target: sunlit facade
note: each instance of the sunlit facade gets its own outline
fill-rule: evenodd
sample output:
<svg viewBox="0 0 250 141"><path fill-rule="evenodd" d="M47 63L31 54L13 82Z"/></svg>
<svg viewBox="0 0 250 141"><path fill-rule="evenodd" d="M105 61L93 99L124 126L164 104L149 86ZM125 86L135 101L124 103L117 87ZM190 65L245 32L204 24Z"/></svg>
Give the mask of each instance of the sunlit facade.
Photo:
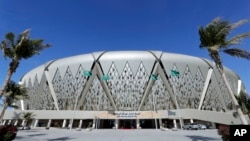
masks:
<svg viewBox="0 0 250 141"><path fill-rule="evenodd" d="M157 128L165 123L173 122L173 126L181 126L182 123L196 120L227 124L234 123L241 123L238 117L233 116L234 111L232 102L224 82L213 62L203 58L179 54L156 51L109 51L105 52L97 52L69 57L50 61L34 69L27 73L21 78L20 82L28 88L29 99L16 104L21 108L15 112L30 111L36 113L36 121L32 122L38 126L39 120L49 120L49 127L54 120L60 126L64 127L71 121L75 121L70 127L82 127L83 120L91 120L93 127L100 128L110 127L115 128L129 127L140 128L144 126L148 128L153 127ZM245 89L238 75L231 70L225 67L225 72L234 93L236 94ZM8 115L4 118L8 119Z"/></svg>

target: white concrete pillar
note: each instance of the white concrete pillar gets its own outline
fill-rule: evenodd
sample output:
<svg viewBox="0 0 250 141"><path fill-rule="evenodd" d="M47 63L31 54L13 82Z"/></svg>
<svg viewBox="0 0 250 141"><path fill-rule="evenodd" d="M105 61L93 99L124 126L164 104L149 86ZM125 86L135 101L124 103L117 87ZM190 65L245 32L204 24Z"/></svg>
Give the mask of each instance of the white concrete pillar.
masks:
<svg viewBox="0 0 250 141"><path fill-rule="evenodd" d="M6 121L7 120L3 120L2 125L5 125Z"/></svg>
<svg viewBox="0 0 250 141"><path fill-rule="evenodd" d="M193 123L193 119L190 119L190 123Z"/></svg>
<svg viewBox="0 0 250 141"><path fill-rule="evenodd" d="M64 118L62 128L65 128L67 123L67 120L65 119Z"/></svg>
<svg viewBox="0 0 250 141"><path fill-rule="evenodd" d="M162 119L161 118L157 119L159 120L159 124L161 128L162 126Z"/></svg>
<svg viewBox="0 0 250 141"><path fill-rule="evenodd" d="M8 125L10 125L12 120L9 120L8 123Z"/></svg>
<svg viewBox="0 0 250 141"><path fill-rule="evenodd" d="M33 127L37 127L37 125L39 121L40 120L36 119Z"/></svg>
<svg viewBox="0 0 250 141"><path fill-rule="evenodd" d="M180 127L182 130L182 128L184 124L183 118L181 117L179 118L180 122Z"/></svg>
<svg viewBox="0 0 250 141"><path fill-rule="evenodd" d="M70 120L68 126L69 129L72 129L73 125L73 120Z"/></svg>
<svg viewBox="0 0 250 141"><path fill-rule="evenodd" d="M97 126L97 119L96 116L93 120L93 124L92 127L94 130Z"/></svg>
<svg viewBox="0 0 250 141"><path fill-rule="evenodd" d="M22 120L22 124L20 125L25 126L26 124L26 120Z"/></svg>
<svg viewBox="0 0 250 141"><path fill-rule="evenodd" d="M136 119L136 127L137 129L141 129L139 119Z"/></svg>
<svg viewBox="0 0 250 141"><path fill-rule="evenodd" d="M97 116L96 121L96 125L95 126L97 130L100 126L100 120Z"/></svg>
<svg viewBox="0 0 250 141"><path fill-rule="evenodd" d="M17 126L18 122L17 118L14 123L14 126Z"/></svg>
<svg viewBox="0 0 250 141"><path fill-rule="evenodd" d="M82 119L81 121L80 119L78 128L81 128L82 126Z"/></svg>
<svg viewBox="0 0 250 141"><path fill-rule="evenodd" d="M95 119L93 119L92 124L92 128L96 127L95 126Z"/></svg>
<svg viewBox="0 0 250 141"><path fill-rule="evenodd" d="M176 119L173 120L174 126L174 128L178 128L177 127Z"/></svg>
<svg viewBox="0 0 250 141"><path fill-rule="evenodd" d="M118 129L118 124L119 120L117 119L115 119L115 129Z"/></svg>
<svg viewBox="0 0 250 141"><path fill-rule="evenodd" d="M49 119L49 120L46 127L48 127L48 129L51 125L51 119Z"/></svg>

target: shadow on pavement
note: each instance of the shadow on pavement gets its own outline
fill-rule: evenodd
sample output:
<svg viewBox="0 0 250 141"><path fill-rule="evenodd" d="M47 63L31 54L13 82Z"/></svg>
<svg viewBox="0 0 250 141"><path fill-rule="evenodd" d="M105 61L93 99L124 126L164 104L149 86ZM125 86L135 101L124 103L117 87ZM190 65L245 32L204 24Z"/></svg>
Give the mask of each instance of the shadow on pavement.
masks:
<svg viewBox="0 0 250 141"><path fill-rule="evenodd" d="M39 132L36 130L20 130L19 128L18 132Z"/></svg>
<svg viewBox="0 0 250 141"><path fill-rule="evenodd" d="M15 136L17 137L13 140L19 140L24 138L25 137Z"/></svg>
<svg viewBox="0 0 250 141"><path fill-rule="evenodd" d="M64 141L69 140L74 138L64 137L59 137L61 138L49 139L47 140L50 141Z"/></svg>
<svg viewBox="0 0 250 141"><path fill-rule="evenodd" d="M34 134L30 135L27 135L31 137L35 136L39 136L48 135L46 134Z"/></svg>
<svg viewBox="0 0 250 141"><path fill-rule="evenodd" d="M218 141L218 139L217 138L213 138L209 137L199 136L194 135L192 136L185 136L191 139L193 140L191 141L208 141L217 140Z"/></svg>
<svg viewBox="0 0 250 141"><path fill-rule="evenodd" d="M38 136L44 136L48 134L33 134L29 135L26 135L31 137ZM27 137L20 136L17 134L16 138L13 140L18 140L26 138ZM30 131L28 132L33 132L33 133L38 131Z"/></svg>

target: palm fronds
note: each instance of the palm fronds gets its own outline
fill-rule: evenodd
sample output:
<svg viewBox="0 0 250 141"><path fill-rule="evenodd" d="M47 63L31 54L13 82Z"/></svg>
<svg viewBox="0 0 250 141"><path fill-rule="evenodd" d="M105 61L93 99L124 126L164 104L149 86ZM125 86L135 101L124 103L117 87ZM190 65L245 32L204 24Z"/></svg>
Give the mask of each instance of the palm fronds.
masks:
<svg viewBox="0 0 250 141"><path fill-rule="evenodd" d="M228 49L224 49L223 52L225 52L225 53L230 55L236 57L247 59L249 60L250 58L250 52L248 52L248 51L237 48L232 48Z"/></svg>
<svg viewBox="0 0 250 141"><path fill-rule="evenodd" d="M250 59L250 52L243 50L239 48L231 48L235 45L240 44L243 39L248 38L250 37L250 32L239 34L234 36L229 39L228 38L231 31L240 26L244 24L249 21L243 19L231 24L230 23L229 21L224 21L220 17L216 18L210 23L205 27L199 27L200 43L200 48L204 48L208 50L209 54L209 55L216 64L217 67L222 70L223 68L222 61L220 57L220 52L223 52L234 57L237 57L246 59Z"/></svg>

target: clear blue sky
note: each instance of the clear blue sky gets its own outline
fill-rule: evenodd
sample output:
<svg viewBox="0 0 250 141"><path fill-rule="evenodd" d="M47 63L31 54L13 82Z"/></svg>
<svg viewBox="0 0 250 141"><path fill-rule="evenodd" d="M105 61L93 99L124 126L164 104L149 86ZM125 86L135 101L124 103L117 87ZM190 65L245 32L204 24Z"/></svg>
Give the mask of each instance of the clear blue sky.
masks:
<svg viewBox="0 0 250 141"><path fill-rule="evenodd" d="M34 68L51 60L75 55L100 51L125 50L158 50L168 52L178 53L210 59L206 51L199 48L198 26L204 26L217 16L223 17L223 19L235 22L241 19L246 19L250 20L250 1L246 0L0 0L0 39L2 40L5 34L11 31L18 34L28 28L31 28L31 38L43 38L46 42L54 45L50 48L45 50L39 55L27 60L22 60L21 64L17 71L13 76L13 80L18 81L22 75ZM245 84L249 94L250 89L250 61L231 57L223 55L223 64L237 72ZM0 87L5 78L9 60L6 60L0 57ZM235 30L232 35L243 32L250 31L250 22ZM239 47L250 50L250 39L245 39Z"/></svg>

